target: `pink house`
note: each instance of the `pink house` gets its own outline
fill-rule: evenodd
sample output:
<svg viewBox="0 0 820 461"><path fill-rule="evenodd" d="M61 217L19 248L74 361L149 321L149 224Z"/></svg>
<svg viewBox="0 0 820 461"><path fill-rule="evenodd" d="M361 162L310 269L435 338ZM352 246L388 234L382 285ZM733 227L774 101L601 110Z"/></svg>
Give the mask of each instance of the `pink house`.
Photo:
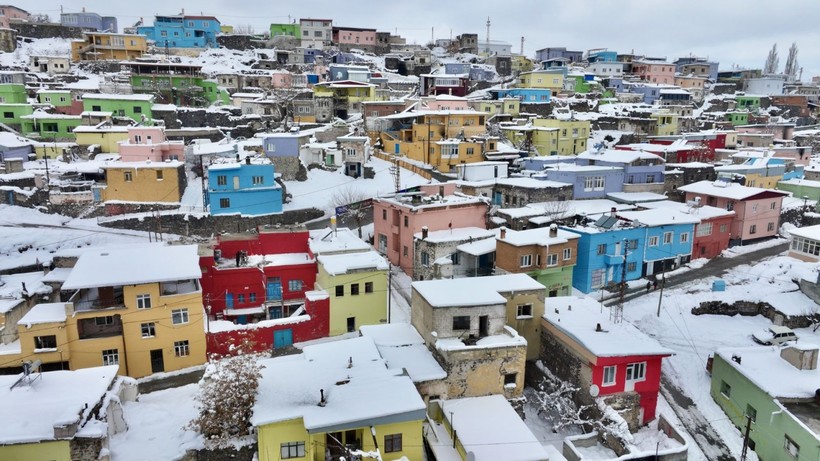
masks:
<svg viewBox="0 0 820 461"><path fill-rule="evenodd" d="M414 265L413 242L414 234L421 232L424 226L430 231L436 231L464 227L475 227L486 229L487 223L488 202L482 198L459 195L455 195L455 184L441 184L420 186L421 191L417 193L398 194L388 198L375 198L373 202L374 222L374 245L377 251L386 256L391 264L400 266L412 278Z"/></svg>
<svg viewBox="0 0 820 461"><path fill-rule="evenodd" d="M677 188L685 193L687 202L698 202L709 206L721 208L736 212L730 226L730 242L741 242L775 236L778 231L781 208L783 197L788 196L787 192L740 185L736 183L721 181L701 181Z"/></svg>
<svg viewBox="0 0 820 461"><path fill-rule="evenodd" d="M10 28L10 19L16 19L25 20L29 18L30 14L26 11L20 8L10 5L0 5L0 28Z"/></svg>
<svg viewBox="0 0 820 461"><path fill-rule="evenodd" d="M170 141L166 139L164 127L132 127L128 129L128 140L119 142L119 153L123 162L133 162L149 160L153 162L162 162L166 160L184 160L184 143L181 141Z"/></svg>
<svg viewBox="0 0 820 461"><path fill-rule="evenodd" d="M653 61L637 60L632 62L632 73L637 76L642 80L648 82L673 85L675 84L675 65L660 61Z"/></svg>
<svg viewBox="0 0 820 461"><path fill-rule="evenodd" d="M425 104L427 109L434 110L469 110L471 109L468 104L468 100L464 97L442 94L433 96L429 96L422 98L422 102Z"/></svg>
<svg viewBox="0 0 820 461"><path fill-rule="evenodd" d="M351 49L356 48L371 52L375 51L376 41L376 29L345 27L332 27L332 41L343 51L348 51Z"/></svg>

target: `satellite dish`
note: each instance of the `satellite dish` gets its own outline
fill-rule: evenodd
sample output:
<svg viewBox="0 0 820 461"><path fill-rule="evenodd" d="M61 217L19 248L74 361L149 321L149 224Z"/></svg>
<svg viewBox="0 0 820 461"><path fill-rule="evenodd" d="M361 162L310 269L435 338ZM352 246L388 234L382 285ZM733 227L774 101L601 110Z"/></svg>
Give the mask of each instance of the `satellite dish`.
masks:
<svg viewBox="0 0 820 461"><path fill-rule="evenodd" d="M592 384L589 389L589 393L591 397L595 398L599 396L600 390L597 384Z"/></svg>

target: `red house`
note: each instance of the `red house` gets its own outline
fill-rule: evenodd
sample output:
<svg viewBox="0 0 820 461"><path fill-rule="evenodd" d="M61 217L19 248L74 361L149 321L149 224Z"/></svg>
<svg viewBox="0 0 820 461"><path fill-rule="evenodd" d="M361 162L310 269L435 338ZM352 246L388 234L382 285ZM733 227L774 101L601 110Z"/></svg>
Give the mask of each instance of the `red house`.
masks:
<svg viewBox="0 0 820 461"><path fill-rule="evenodd" d="M203 289L203 301L212 319L229 319L241 325L253 320L274 319L290 316L305 303L305 292L314 288L317 270L316 261L308 246L309 234L307 230L276 230L260 228L256 234L219 236L214 246L203 249L200 264L203 274L201 281Z"/></svg>
<svg viewBox="0 0 820 461"><path fill-rule="evenodd" d="M612 403L612 397L621 397L631 393L637 394L639 405L622 414L633 430L655 419L661 373L662 359L673 354L671 350L664 348L654 339L644 334L631 324L625 322L613 323L608 310L602 310L599 302L587 297L550 297L550 307L542 319L542 339L540 359L549 370L559 378L569 381L581 388L576 398L587 399L601 397L608 403ZM630 399L621 399L619 405L628 404Z"/></svg>
<svg viewBox="0 0 820 461"><path fill-rule="evenodd" d="M710 259L718 256L729 247L732 222L735 216L735 212L720 208L706 205L702 200L694 200L684 203L666 200L641 204L642 208L653 209L658 209L668 212L681 212L701 219L700 223L695 225L691 259L705 258Z"/></svg>

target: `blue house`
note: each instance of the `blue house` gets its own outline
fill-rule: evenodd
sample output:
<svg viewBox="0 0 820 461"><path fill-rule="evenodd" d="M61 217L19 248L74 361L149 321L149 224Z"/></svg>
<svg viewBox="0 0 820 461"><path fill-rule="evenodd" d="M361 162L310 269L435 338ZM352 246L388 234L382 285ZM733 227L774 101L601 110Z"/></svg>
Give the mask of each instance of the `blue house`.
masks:
<svg viewBox="0 0 820 461"><path fill-rule="evenodd" d="M668 88L664 86L639 83L635 83L631 84L624 84L625 88L631 93L640 94L643 96L643 102L646 104L652 105L660 96L661 89Z"/></svg>
<svg viewBox="0 0 820 461"><path fill-rule="evenodd" d="M561 227L565 230L579 235L576 266L573 271L573 287L585 293L589 293L612 284L620 283L623 279L627 281L641 278L646 229L618 217L613 212L603 215L592 224L572 227ZM626 252L626 270L624 278L624 252Z"/></svg>
<svg viewBox="0 0 820 461"><path fill-rule="evenodd" d="M102 32L118 33L117 18L112 16L100 16L98 13L86 12L84 8L82 12L68 13L60 13L60 24L64 26L77 27Z"/></svg>
<svg viewBox="0 0 820 461"><path fill-rule="evenodd" d="M490 90L493 99L514 98L519 99L521 104L533 104L537 103L542 104L546 104L550 103L551 97L551 90L547 89L531 88L511 88L507 89L496 89Z"/></svg>
<svg viewBox="0 0 820 461"><path fill-rule="evenodd" d="M651 192L662 193L664 189L664 180L665 160L659 156L651 153L640 151L610 149L599 151L587 151L578 155L576 161L578 165L591 166L609 166L623 168L624 177L623 186L625 192Z"/></svg>
<svg viewBox="0 0 820 461"><path fill-rule="evenodd" d="M681 211L669 210L665 212L655 209L639 211L622 211L617 213L618 217L629 222L634 226L641 226L645 231L645 249L642 254L643 258L641 272L643 276L656 275L664 271L671 270L679 265L690 261L692 253L694 233L694 226L701 222L698 217Z"/></svg>
<svg viewBox="0 0 820 461"><path fill-rule="evenodd" d="M137 28L137 33L144 35L150 40L154 41L157 47L190 48L198 48L217 47L216 37L220 32L220 21L214 16L198 16L174 15L172 16L155 16L154 26L142 26Z"/></svg>
<svg viewBox="0 0 820 461"><path fill-rule="evenodd" d="M617 51L602 49L596 49L594 50L589 50L587 57L588 63L601 62L617 62Z"/></svg>
<svg viewBox="0 0 820 461"><path fill-rule="evenodd" d="M232 160L213 164L208 167L208 201L212 215L233 214L240 214L244 216L254 216L278 213L282 213L282 188L275 180L275 168L266 158L253 160L247 156L244 163Z"/></svg>
<svg viewBox="0 0 820 461"><path fill-rule="evenodd" d="M297 133L276 133L268 135L263 138L263 147L265 154L268 158L274 158L291 157L298 158L301 146L305 145L309 139L309 135Z"/></svg>
<svg viewBox="0 0 820 461"><path fill-rule="evenodd" d="M609 192L623 192L624 176L623 168L617 167L591 165L587 166L567 164L557 164L546 168L541 174L532 176L533 178L573 184L573 199L592 199L605 198Z"/></svg>

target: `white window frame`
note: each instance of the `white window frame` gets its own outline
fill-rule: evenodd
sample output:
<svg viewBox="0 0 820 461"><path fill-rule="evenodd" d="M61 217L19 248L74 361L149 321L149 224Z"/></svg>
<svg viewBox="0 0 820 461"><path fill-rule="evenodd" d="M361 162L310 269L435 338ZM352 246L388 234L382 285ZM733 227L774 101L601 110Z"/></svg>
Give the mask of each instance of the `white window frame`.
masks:
<svg viewBox="0 0 820 461"><path fill-rule="evenodd" d="M680 243L688 243L689 241L689 234L688 232L684 232L680 234Z"/></svg>
<svg viewBox="0 0 820 461"><path fill-rule="evenodd" d="M102 351L102 362L103 366L115 365L119 365L119 354L118 349L108 349Z"/></svg>
<svg viewBox="0 0 820 461"><path fill-rule="evenodd" d="M532 304L523 304L517 306L517 314L516 319L522 319L533 318L533 308Z"/></svg>
<svg viewBox="0 0 820 461"><path fill-rule="evenodd" d="M674 232L669 231L663 233L663 243L664 245L673 243Z"/></svg>
<svg viewBox="0 0 820 461"><path fill-rule="evenodd" d="M703 222L699 224L698 223L696 233L696 237L702 237L711 235L713 230L713 223L709 222Z"/></svg>
<svg viewBox="0 0 820 461"><path fill-rule="evenodd" d="M519 259L520 267L524 268L525 267L531 267L532 265L532 257L531 253L526 255L521 255Z"/></svg>
<svg viewBox="0 0 820 461"><path fill-rule="evenodd" d="M572 257L572 249L570 248L566 248L564 249L563 250L563 260L570 260Z"/></svg>
<svg viewBox="0 0 820 461"><path fill-rule="evenodd" d="M627 365L626 370L625 380L633 382L641 382L646 380L646 362L635 362Z"/></svg>
<svg viewBox="0 0 820 461"><path fill-rule="evenodd" d="M156 336L156 326L155 322L147 322L141 324L141 338L152 338Z"/></svg>
<svg viewBox="0 0 820 461"><path fill-rule="evenodd" d="M182 308L180 309L176 309L172 310L172 324L177 325L185 324L189 323L189 317L187 308Z"/></svg>
<svg viewBox="0 0 820 461"><path fill-rule="evenodd" d="M136 299L137 309L150 309L152 306L151 294L137 294Z"/></svg>
<svg viewBox="0 0 820 461"><path fill-rule="evenodd" d="M658 246L659 238L658 236L650 236L648 239L648 246L652 247L656 247Z"/></svg>
<svg viewBox="0 0 820 461"><path fill-rule="evenodd" d="M612 386L616 384L616 378L617 368L616 364L611 366L606 366L603 368L602 379L602 386Z"/></svg>
<svg viewBox="0 0 820 461"><path fill-rule="evenodd" d="M547 257L547 265L548 267L557 266L558 264L558 255L556 254L548 254Z"/></svg>
<svg viewBox="0 0 820 461"><path fill-rule="evenodd" d="M190 345L189 340L174 341L174 349L176 357L184 357L190 355Z"/></svg>

